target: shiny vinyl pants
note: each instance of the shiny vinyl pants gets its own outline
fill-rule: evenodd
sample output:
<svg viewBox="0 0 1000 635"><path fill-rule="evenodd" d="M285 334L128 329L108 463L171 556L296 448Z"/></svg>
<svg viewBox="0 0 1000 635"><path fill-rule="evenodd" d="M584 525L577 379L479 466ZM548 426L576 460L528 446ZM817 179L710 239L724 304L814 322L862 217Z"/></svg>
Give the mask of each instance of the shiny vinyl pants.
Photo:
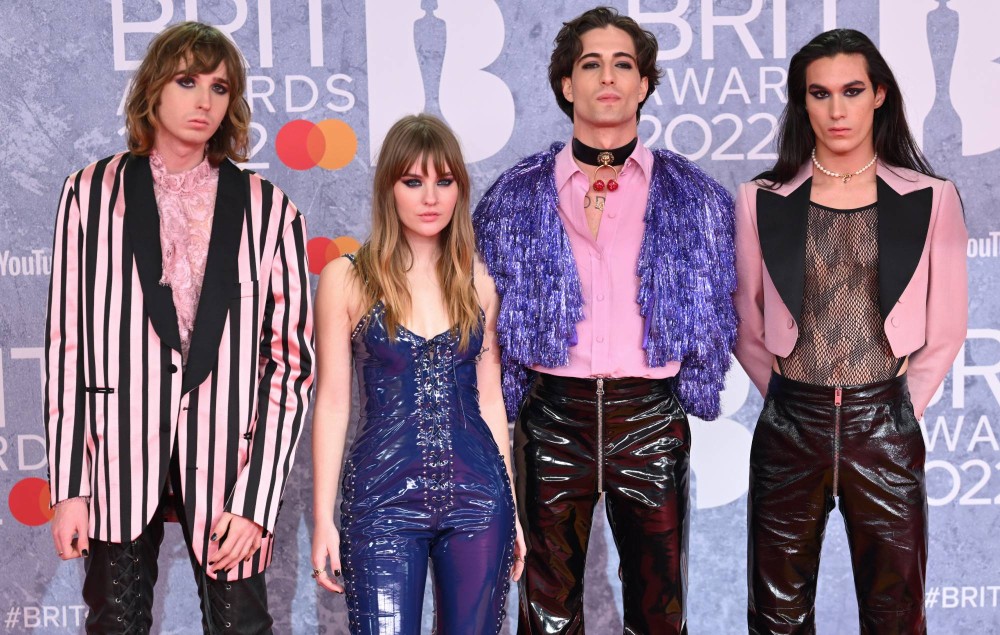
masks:
<svg viewBox="0 0 1000 635"><path fill-rule="evenodd" d="M344 477L351 495L345 496L341 518L341 560L346 586L351 635L418 635L421 631L423 598L429 565L432 572L436 635L498 635L504 621L515 534L515 515L509 480L502 456L490 452L488 465L465 465L469 468L478 467L493 487L463 479L444 489L448 492L425 499L421 489L411 487L418 477L403 473L399 492L389 505L380 505L358 514L352 499L356 478L353 472Z"/></svg>
<svg viewBox="0 0 1000 635"><path fill-rule="evenodd" d="M85 573L83 596L89 608L85 632L106 635L130 635L149 634L152 625L153 591L158 575L158 555L164 532L164 511L180 501L164 492L151 521L135 540L123 544L90 540L90 554L84 559ZM198 562L190 548L190 535L184 523L182 510L177 509L186 542L198 590L202 614L202 629L205 634L271 635L272 619L268 611L265 579L263 573L236 582L212 579ZM173 491L179 491L180 485L176 461L172 461Z"/></svg>
<svg viewBox="0 0 1000 635"><path fill-rule="evenodd" d="M748 511L748 624L751 635L782 634L810 635L815 633L814 604L822 541L829 512L838 504L846 525L860 616L860 632L865 635L925 634L924 588L927 548L927 508L924 475L925 447L909 397L905 376L856 387L823 387L790 380L774 373L752 441Z"/></svg>
<svg viewBox="0 0 1000 635"><path fill-rule="evenodd" d="M519 512L528 551L520 589L519 635L584 634L583 589L586 555L594 508L602 494L620 558L624 605L624 632L628 635L666 635L686 633L685 602L687 583L687 548L690 434L687 418L666 380L570 378L539 374L520 412L515 431L515 457Z"/></svg>

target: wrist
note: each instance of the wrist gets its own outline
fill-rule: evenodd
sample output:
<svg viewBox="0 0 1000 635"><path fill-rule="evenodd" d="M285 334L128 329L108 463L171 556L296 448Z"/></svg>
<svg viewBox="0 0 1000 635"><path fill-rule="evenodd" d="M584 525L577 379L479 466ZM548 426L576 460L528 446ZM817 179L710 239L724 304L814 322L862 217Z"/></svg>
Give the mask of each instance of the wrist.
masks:
<svg viewBox="0 0 1000 635"><path fill-rule="evenodd" d="M90 501L90 496L78 496L64 499L57 502L53 506L53 508L57 508L73 501L79 501L88 506Z"/></svg>

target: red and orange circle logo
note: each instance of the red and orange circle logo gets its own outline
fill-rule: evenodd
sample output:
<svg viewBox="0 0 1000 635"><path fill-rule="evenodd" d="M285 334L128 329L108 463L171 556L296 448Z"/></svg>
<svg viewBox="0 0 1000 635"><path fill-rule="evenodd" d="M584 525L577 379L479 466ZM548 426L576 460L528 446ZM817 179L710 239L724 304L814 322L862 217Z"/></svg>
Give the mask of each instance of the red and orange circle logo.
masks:
<svg viewBox="0 0 1000 635"><path fill-rule="evenodd" d="M53 516L53 512L49 506L49 486L46 480L29 476L17 482L12 488L9 494L8 503L11 512L15 519L26 526L38 526L47 523Z"/></svg>
<svg viewBox="0 0 1000 635"><path fill-rule="evenodd" d="M328 119L315 123L301 119L288 122L279 130L275 139L276 152L280 160L288 167L295 170L307 170L317 166L327 170L338 170L348 165L356 155L358 142L356 134L348 124L340 120Z"/></svg>
<svg viewBox="0 0 1000 635"><path fill-rule="evenodd" d="M318 275L326 264L344 254L356 252L360 246L360 242L355 238L348 236L342 236L332 239L320 236L308 240L307 251L309 262L309 268L311 272Z"/></svg>

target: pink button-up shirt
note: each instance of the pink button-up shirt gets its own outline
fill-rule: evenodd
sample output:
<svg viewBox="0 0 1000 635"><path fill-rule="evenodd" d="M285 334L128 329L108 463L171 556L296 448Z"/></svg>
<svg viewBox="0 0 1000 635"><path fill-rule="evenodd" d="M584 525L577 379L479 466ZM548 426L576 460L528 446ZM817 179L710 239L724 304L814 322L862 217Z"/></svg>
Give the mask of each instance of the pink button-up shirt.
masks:
<svg viewBox="0 0 1000 635"><path fill-rule="evenodd" d="M681 365L675 360L662 367L648 367L643 344L645 323L637 301L640 282L636 272L644 228L644 219L653 164L653 154L639 142L618 175L619 189L614 192L603 192L605 204L596 241L588 227L584 204L590 185L590 175L581 170L573 158L570 143L555 158L555 178L559 199L559 213L568 236L581 283L584 319L576 324L577 344L569 348L569 365L554 368L535 366L535 370L554 375L573 377L605 376L612 377L664 378L676 375ZM600 178L607 180L611 175L610 170L601 170Z"/></svg>

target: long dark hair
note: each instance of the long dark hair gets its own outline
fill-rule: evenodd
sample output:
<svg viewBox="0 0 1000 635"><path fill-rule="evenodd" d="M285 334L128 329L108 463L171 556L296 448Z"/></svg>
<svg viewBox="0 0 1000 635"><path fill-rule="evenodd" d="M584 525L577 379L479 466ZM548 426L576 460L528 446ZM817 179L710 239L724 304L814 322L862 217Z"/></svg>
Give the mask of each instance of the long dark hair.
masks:
<svg viewBox="0 0 1000 635"><path fill-rule="evenodd" d="M841 54L860 54L865 58L869 79L874 88L881 87L886 91L883 104L875 110L873 127L874 147L881 161L888 165L906 168L938 178L914 140L906 121L901 91L892 71L884 58L870 39L862 31L840 28L824 32L814 38L792 57L789 65L787 85L788 101L782 115L778 140L778 159L772 168L757 177L778 186L791 180L809 158L816 141L805 106L806 90L806 69L813 61Z"/></svg>

